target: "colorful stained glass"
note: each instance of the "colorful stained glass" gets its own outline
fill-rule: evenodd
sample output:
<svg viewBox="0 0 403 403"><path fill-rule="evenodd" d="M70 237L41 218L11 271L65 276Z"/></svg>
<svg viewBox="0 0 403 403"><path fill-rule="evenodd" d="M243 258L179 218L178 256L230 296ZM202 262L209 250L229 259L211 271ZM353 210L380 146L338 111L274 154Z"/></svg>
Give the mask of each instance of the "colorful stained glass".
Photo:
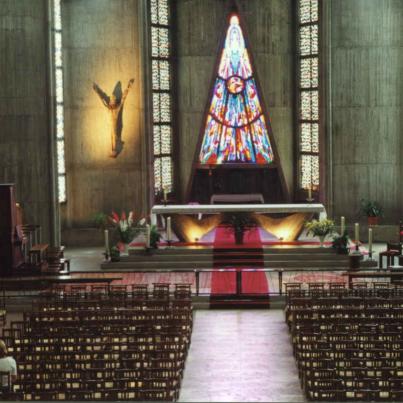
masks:
<svg viewBox="0 0 403 403"><path fill-rule="evenodd" d="M269 138L267 122L264 118L251 63L247 47L239 20L238 15L231 15L225 41L220 60L217 76L214 87L204 131L204 135L199 159L202 164L247 163L267 164L271 163L274 157Z"/></svg>

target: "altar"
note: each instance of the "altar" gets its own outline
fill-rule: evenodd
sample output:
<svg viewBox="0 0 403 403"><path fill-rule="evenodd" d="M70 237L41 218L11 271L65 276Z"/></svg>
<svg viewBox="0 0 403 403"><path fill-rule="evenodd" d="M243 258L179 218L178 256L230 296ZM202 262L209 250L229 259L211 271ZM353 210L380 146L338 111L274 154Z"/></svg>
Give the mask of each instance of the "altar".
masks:
<svg viewBox="0 0 403 403"><path fill-rule="evenodd" d="M327 217L325 206L319 203L307 203L305 204L218 204L158 205L153 206L151 210L151 223L155 225L159 221L166 228L166 218L170 217L170 223L172 222L173 230L181 241L192 242L199 240L205 234L217 227L222 221L223 214L228 213L249 213L258 226L271 233L279 239L286 241L294 241L301 232L306 221L315 217L321 220Z"/></svg>

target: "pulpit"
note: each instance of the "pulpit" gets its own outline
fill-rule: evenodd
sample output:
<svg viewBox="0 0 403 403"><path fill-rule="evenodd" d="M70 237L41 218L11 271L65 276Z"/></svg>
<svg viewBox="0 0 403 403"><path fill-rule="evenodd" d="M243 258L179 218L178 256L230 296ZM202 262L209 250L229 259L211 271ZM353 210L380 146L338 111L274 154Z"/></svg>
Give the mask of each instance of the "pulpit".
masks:
<svg viewBox="0 0 403 403"><path fill-rule="evenodd" d="M15 197L14 184L0 184L0 267L0 275L2 276L11 274L13 270L17 268L24 263L24 260L21 247L22 243L22 233L21 228L18 228L18 221Z"/></svg>

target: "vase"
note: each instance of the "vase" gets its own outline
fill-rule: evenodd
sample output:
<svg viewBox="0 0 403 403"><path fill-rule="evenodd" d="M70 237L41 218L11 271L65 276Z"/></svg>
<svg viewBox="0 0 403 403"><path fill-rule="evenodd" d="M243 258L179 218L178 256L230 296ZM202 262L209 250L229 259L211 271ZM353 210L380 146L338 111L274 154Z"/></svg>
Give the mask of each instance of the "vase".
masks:
<svg viewBox="0 0 403 403"><path fill-rule="evenodd" d="M324 247L324 245L325 235L320 235L319 237L320 243L320 247Z"/></svg>

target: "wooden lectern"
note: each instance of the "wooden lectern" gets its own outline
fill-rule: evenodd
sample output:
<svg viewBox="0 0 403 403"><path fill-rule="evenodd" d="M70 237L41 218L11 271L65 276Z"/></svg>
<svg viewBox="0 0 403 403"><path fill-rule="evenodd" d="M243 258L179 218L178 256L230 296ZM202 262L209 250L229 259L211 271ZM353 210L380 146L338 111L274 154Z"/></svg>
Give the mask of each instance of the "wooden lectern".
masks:
<svg viewBox="0 0 403 403"><path fill-rule="evenodd" d="M21 236L22 232L18 230L17 213L15 198L14 185L12 184L0 184L0 276L9 275L17 268L24 263L24 260L21 247L22 241Z"/></svg>

